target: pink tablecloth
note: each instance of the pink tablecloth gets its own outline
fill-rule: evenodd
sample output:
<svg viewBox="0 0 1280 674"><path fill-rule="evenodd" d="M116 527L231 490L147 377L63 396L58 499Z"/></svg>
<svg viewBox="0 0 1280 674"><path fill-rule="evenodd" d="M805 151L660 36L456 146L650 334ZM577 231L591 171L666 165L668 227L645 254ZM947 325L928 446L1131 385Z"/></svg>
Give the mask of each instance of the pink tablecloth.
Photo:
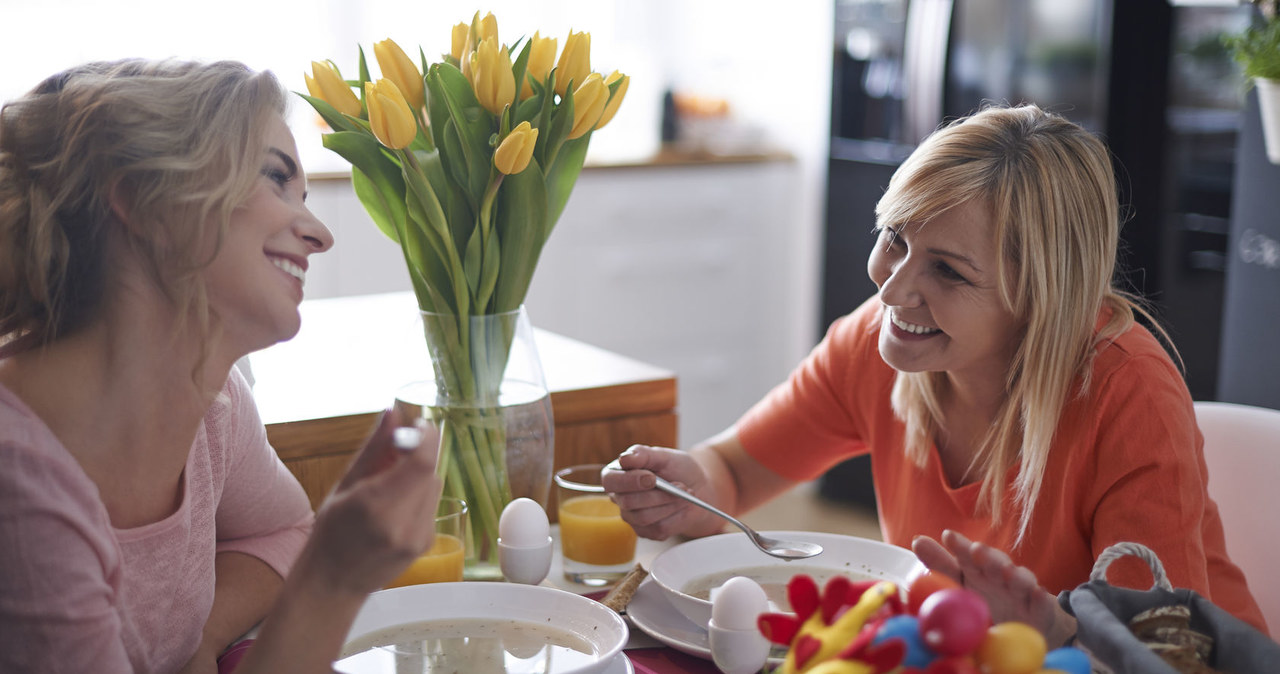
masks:
<svg viewBox="0 0 1280 674"><path fill-rule="evenodd" d="M625 655L629 658L637 674L676 674L680 673L703 674L720 674L720 670L710 661L680 652L668 647L652 648L635 649L624 651Z"/></svg>

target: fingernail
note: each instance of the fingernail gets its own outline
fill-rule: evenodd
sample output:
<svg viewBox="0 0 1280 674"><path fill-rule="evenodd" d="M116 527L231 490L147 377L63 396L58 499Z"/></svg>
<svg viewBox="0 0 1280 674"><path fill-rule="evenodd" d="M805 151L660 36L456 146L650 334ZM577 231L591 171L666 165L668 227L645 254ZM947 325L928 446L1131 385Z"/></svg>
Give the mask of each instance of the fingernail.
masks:
<svg viewBox="0 0 1280 674"><path fill-rule="evenodd" d="M416 427L397 427L393 433L393 444L398 450L409 452L416 450L422 441L422 430Z"/></svg>

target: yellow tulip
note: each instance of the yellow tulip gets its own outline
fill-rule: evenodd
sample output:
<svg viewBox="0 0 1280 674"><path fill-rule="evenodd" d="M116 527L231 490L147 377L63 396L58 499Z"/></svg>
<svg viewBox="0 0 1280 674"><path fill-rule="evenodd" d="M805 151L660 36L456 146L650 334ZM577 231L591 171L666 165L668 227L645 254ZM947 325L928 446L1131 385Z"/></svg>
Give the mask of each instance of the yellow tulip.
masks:
<svg viewBox="0 0 1280 674"><path fill-rule="evenodd" d="M590 73L585 80L573 93L574 121L568 136L569 140L581 137L592 129L600 118L609 98L609 91L600 73Z"/></svg>
<svg viewBox="0 0 1280 674"><path fill-rule="evenodd" d="M351 88L340 76L334 67L326 63L312 61L312 75L303 74L310 96L321 99L343 114L355 117L360 116L362 109L360 101Z"/></svg>
<svg viewBox="0 0 1280 674"><path fill-rule="evenodd" d="M387 79L380 79L376 82L365 82L365 92L369 113L369 123L374 134L381 143L390 149L402 149L412 143L417 133L417 126L413 112L394 83Z"/></svg>
<svg viewBox="0 0 1280 674"><path fill-rule="evenodd" d="M620 80L616 90L611 95L599 119L595 124L594 129L601 129L614 117L621 103L629 85L629 76L623 74L615 69L605 80L606 88L615 82Z"/></svg>
<svg viewBox="0 0 1280 674"><path fill-rule="evenodd" d="M555 62L557 46L558 42L556 38L541 38L539 32L535 32L531 42L529 57L526 68L527 80L543 84ZM535 94L532 87L527 81L521 92L521 100L525 100Z"/></svg>
<svg viewBox="0 0 1280 674"><path fill-rule="evenodd" d="M510 175L522 172L526 169L532 157L538 135L538 130L531 127L529 121L524 121L515 127L503 140L495 152L493 160L495 166L501 173Z"/></svg>
<svg viewBox="0 0 1280 674"><path fill-rule="evenodd" d="M477 43L492 38L496 43L498 40L498 28L496 19L492 13L487 13L479 22L478 26Z"/></svg>
<svg viewBox="0 0 1280 674"><path fill-rule="evenodd" d="M490 37L481 41L471 59L472 84L477 98L483 107L493 114L497 115L502 113L503 109L513 101L515 94L515 83L511 60L508 51L505 47L500 48L495 38Z"/></svg>
<svg viewBox="0 0 1280 674"><path fill-rule="evenodd" d="M424 86L422 75L418 68L397 43L390 39L373 44L375 56L384 77L392 81L404 95L406 100L413 109L422 107L425 103L423 96Z"/></svg>
<svg viewBox="0 0 1280 674"><path fill-rule="evenodd" d="M563 98L566 94L568 85L571 80L576 88L583 84L590 72L590 34L586 32L575 33L570 31L565 44L564 49L557 64L556 85L556 92Z"/></svg>
<svg viewBox="0 0 1280 674"><path fill-rule="evenodd" d="M451 37L451 57L461 63L465 47L467 43L467 38L469 30L469 25L464 22L460 22L453 27Z"/></svg>

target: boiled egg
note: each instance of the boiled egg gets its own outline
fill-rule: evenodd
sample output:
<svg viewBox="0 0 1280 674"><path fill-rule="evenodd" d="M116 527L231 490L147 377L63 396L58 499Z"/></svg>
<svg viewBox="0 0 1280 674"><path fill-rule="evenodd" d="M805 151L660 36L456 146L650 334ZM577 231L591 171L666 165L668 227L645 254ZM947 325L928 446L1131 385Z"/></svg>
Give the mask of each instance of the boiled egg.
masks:
<svg viewBox="0 0 1280 674"><path fill-rule="evenodd" d="M762 587L752 579L736 575L714 591L712 599L712 613L711 622L717 627L727 630L748 630L755 631L757 617L768 610L769 606L766 594Z"/></svg>
<svg viewBox="0 0 1280 674"><path fill-rule="evenodd" d="M500 542L508 547L519 548L537 547L546 544L550 531L549 519L541 505L531 499L522 497L513 500L504 509L499 520L499 534Z"/></svg>

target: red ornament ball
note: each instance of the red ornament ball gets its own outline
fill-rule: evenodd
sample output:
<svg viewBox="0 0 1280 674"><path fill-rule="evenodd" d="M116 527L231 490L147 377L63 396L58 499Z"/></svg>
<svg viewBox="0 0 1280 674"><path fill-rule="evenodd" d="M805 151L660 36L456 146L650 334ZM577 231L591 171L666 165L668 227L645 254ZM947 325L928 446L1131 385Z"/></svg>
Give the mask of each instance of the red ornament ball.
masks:
<svg viewBox="0 0 1280 674"><path fill-rule="evenodd" d="M985 600L975 592L961 588L950 588L933 592L921 605L919 615L919 626L921 638L930 650L941 655L963 655L975 651L983 640L991 623L989 608Z"/></svg>

